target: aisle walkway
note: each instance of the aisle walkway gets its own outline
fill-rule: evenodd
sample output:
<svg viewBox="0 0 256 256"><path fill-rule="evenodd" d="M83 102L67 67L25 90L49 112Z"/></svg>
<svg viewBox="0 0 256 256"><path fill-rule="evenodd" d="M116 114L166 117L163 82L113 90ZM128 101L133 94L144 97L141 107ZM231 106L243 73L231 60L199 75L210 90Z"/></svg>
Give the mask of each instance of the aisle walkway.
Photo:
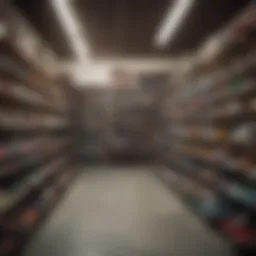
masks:
<svg viewBox="0 0 256 256"><path fill-rule="evenodd" d="M27 249L25 256L154 256L218 256L224 256L229 255L227 246L217 237L204 228L183 206L162 184L156 177L149 172L147 168L100 168L88 169L79 177L66 197L45 225L39 232Z"/></svg>

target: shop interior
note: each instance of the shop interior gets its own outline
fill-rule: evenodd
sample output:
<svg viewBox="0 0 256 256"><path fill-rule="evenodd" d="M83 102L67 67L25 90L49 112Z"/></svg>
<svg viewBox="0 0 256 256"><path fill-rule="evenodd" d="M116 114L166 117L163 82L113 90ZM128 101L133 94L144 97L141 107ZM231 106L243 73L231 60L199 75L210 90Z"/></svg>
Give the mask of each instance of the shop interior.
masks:
<svg viewBox="0 0 256 256"><path fill-rule="evenodd" d="M256 29L256 2L251 0L43 0L0 0L0 255L48 256L168 256L209 256L256 255Z"/></svg>

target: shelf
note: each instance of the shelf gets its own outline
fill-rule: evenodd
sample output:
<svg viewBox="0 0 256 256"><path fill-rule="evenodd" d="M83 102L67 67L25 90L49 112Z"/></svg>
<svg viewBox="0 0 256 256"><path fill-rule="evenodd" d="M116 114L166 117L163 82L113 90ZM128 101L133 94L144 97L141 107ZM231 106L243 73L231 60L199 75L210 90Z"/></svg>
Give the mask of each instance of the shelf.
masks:
<svg viewBox="0 0 256 256"><path fill-rule="evenodd" d="M226 124L227 122L231 122L231 124L248 121L255 121L256 115L256 110L246 108L246 109L234 114L224 114L224 110L222 110L222 115L217 115L211 112L210 110L208 114L207 113L207 118L196 118L202 114L196 112L195 116L191 115L190 117L171 119L178 123L185 124L189 124L189 123L193 124L206 125L206 124L211 125L218 126L219 122L223 122Z"/></svg>
<svg viewBox="0 0 256 256"><path fill-rule="evenodd" d="M207 109L214 107L211 105L223 104L224 101L225 105L228 102L232 100L236 100L240 99L241 100L245 100L249 98L254 97L256 90L255 82L250 82L252 83L247 83L247 86L245 86L237 92L233 92L231 88L226 89L214 94L212 91L208 98L201 104L194 109L192 113L188 113L193 116L195 113L199 114L203 112ZM204 96L205 100L207 96Z"/></svg>
<svg viewBox="0 0 256 256"><path fill-rule="evenodd" d="M214 123L215 121L218 125L221 121L222 124L231 123L232 125L235 123L247 122L254 121L256 120L256 111L252 110L245 110L238 113L232 115L214 116L213 117Z"/></svg>
<svg viewBox="0 0 256 256"><path fill-rule="evenodd" d="M210 97L201 104L195 108L194 109L191 105L190 111L187 107L187 112L188 116L183 119L191 118L195 117L197 115L201 115L203 112L210 111L208 110L214 107L212 105L220 104L224 101L225 101L225 105L228 101L236 99L241 99L245 100L251 97L254 97L256 92L256 87L254 82L251 82L247 87L242 89L238 92L234 92L233 93L231 89L226 90L226 93L222 93L225 91L220 92L216 95L212 97L212 92ZM192 108L193 110L194 111L190 112ZM204 96L205 98L208 96ZM212 114L208 115L211 116L211 115Z"/></svg>
<svg viewBox="0 0 256 256"><path fill-rule="evenodd" d="M174 162L174 166L172 166L172 170L176 170L177 169L176 173L185 177L188 179L190 179L195 182L202 187L206 189L208 189L214 191L215 193L218 192L232 200L233 200L238 203L244 207L254 210L256 210L256 199L254 205L253 202L246 201L245 198L240 197L236 196L230 192L227 191L222 188L223 184L220 184L220 171L217 171L217 174L219 181L215 180L211 183L205 179L204 179L200 176L203 172L203 169L199 167L192 167L184 166L184 162L182 162L182 165L178 164ZM209 171L216 174L216 170L212 169L211 169L207 171ZM225 187L229 185L229 184L226 180L225 183ZM243 186L240 183L239 186ZM197 169L196 171L194 170Z"/></svg>
<svg viewBox="0 0 256 256"><path fill-rule="evenodd" d="M253 175L253 172L252 175L253 176L251 176L241 169L241 167L233 167L226 164L225 164L224 160L223 162L219 160L208 159L204 157L198 155L187 154L188 157L190 157L198 159L204 161L207 165L207 163L211 165L217 171L222 174L230 175L231 176L235 177L235 176L240 179L249 183L256 183L256 179Z"/></svg>
<svg viewBox="0 0 256 256"><path fill-rule="evenodd" d="M8 212L10 210L20 201L28 195L28 194L31 190L31 188L26 185L23 185L12 194L8 194L10 195L4 193L1 195L0 208L0 215L2 216Z"/></svg>
<svg viewBox="0 0 256 256"><path fill-rule="evenodd" d="M11 60L6 57L0 57L0 73L1 77L4 77L23 84L25 86L26 86L32 90L39 93L43 96L45 97L49 97L49 93L45 92L45 89L41 89L43 88L38 85L38 81L36 77L33 77L32 73L29 73L29 71L24 69L24 68L18 66L15 62Z"/></svg>
<svg viewBox="0 0 256 256"><path fill-rule="evenodd" d="M223 101L229 101L235 99L242 99L240 98L246 99L254 96L256 92L256 88L254 80L249 83L247 82L246 86L244 85L240 87L243 89L239 89L238 92L232 92L231 88L227 89L225 93L222 91L216 95L212 103L215 104L219 103Z"/></svg>
<svg viewBox="0 0 256 256"><path fill-rule="evenodd" d="M180 171L175 171L176 174L181 175L184 177L189 179L196 183L203 188L209 190L217 192L218 187L216 183L217 182L212 183L212 184L201 177L200 176L201 172L199 167L197 171L200 174L196 174L192 167L190 168L182 166L184 167L179 166L181 167L175 168L176 167L171 167L172 170L178 170ZM179 170L183 169L182 170L182 171Z"/></svg>
<svg viewBox="0 0 256 256"><path fill-rule="evenodd" d="M5 34L0 39L0 99L1 103L0 120L0 188L1 192L0 207L0 226L1 230L0 245L0 254L9 255L16 255L16 252L27 239L55 205L74 174L66 169L66 165L70 164L73 154L76 127L70 122L75 109L72 103L76 104L75 99L79 92L71 85L71 81L64 74L59 72L58 61L53 52L36 36L23 19L11 6L4 4L2 21L7 30Z"/></svg>
<svg viewBox="0 0 256 256"><path fill-rule="evenodd" d="M3 215L2 216L7 213L12 209L21 201L32 192L33 192L33 189L36 189L51 176L55 174L56 171L59 171L60 167L65 165L65 160L66 159L62 158L61 159L53 160L45 166L40 169L35 171L36 172L32 174L18 187L20 188L16 189L13 193L8 192L4 195L1 196L0 207L0 215Z"/></svg>
<svg viewBox="0 0 256 256"><path fill-rule="evenodd" d="M21 157L27 154L31 153L37 149L43 141L43 139L38 139L34 140L30 139L29 140L16 143L7 144L1 145L0 143L0 165L2 162L9 161L15 157L21 156L19 157Z"/></svg>
<svg viewBox="0 0 256 256"><path fill-rule="evenodd" d="M181 86L173 86L174 90L168 111L166 135L168 138L166 154L164 158L165 164L173 169L177 176L170 184L178 191L176 191L190 208L207 223L213 224L215 231L229 241L237 248L249 249L251 255L255 255L256 249L256 197L256 143L255 139L256 123L255 49L253 48L255 27L255 4L250 6L252 11L249 16L245 15L243 23L233 28L233 33L229 33L232 29L226 29L221 37L225 38L231 36L229 39L238 40L237 42L231 40L228 47L233 55L232 49L238 46L242 49L240 57L236 56L233 60L221 64L218 69L215 65L206 70L201 67L192 68L186 77L177 79ZM241 40L239 33L244 31L250 25L251 29L247 31L248 41ZM245 55L244 49L250 44L250 48ZM230 222L226 227L224 222Z"/></svg>
<svg viewBox="0 0 256 256"><path fill-rule="evenodd" d="M50 177L60 170L60 167L65 165L66 161L65 157L62 156L57 159L58 160L53 160L51 163L46 166L44 166L38 171L29 178L29 184L36 188L38 188L42 182L47 180Z"/></svg>
<svg viewBox="0 0 256 256"><path fill-rule="evenodd" d="M30 73L37 77L42 81L44 81L48 83L52 81L53 79L47 75L46 74L44 70L43 72L43 67L40 67L40 65L27 56L20 48L15 45L12 38L10 37L5 37L0 40L0 48L1 52L5 53L5 55L11 56L12 59L20 65L27 69ZM47 94L45 91L41 91L43 92Z"/></svg>
<svg viewBox="0 0 256 256"><path fill-rule="evenodd" d="M19 108L19 112L21 109L21 107L25 109L31 110L34 112L38 111L43 113L47 113L51 114L60 115L60 111L59 111L53 107L43 102L45 101L39 96L41 95L36 95L33 91L29 92L27 89L27 98L25 94L23 97L12 91L11 90L12 85L10 84L5 84L6 88L3 88L0 92L0 100L2 105L10 106ZM19 86L22 90L27 88L22 88L22 86ZM29 99L29 96L33 96L31 97Z"/></svg>
<svg viewBox="0 0 256 256"><path fill-rule="evenodd" d="M37 133L37 134L44 133L50 133L65 130L70 128L70 126L68 125L46 125L45 123L39 124L34 124L22 122L23 123L17 122L3 122L3 120L1 120L0 123L0 131L3 132L18 132Z"/></svg>
<svg viewBox="0 0 256 256"><path fill-rule="evenodd" d="M10 216L6 216L5 221L2 226L3 230L8 234L10 234L9 241L12 241L12 246L7 248L7 250L4 250L4 255L19 255L26 245L28 241L32 236L37 229L42 225L48 216L49 216L56 205L63 197L68 188L68 184L75 178L76 173L68 173L67 168L52 182L46 187L42 189L36 198L27 205L15 213ZM24 223L23 217L26 213L33 211L37 216L32 221ZM47 196L44 199L44 194L47 194L47 191L51 191L51 197ZM0 244L1 249L5 248ZM61 182L65 179L65 182ZM0 255L2 252L0 249Z"/></svg>
<svg viewBox="0 0 256 256"><path fill-rule="evenodd" d="M256 204L251 203L246 201L242 198L240 198L231 194L232 193L226 193L222 191L222 195L226 197L228 199L235 202L235 203L240 205L241 207L251 210L255 212L256 210Z"/></svg>
<svg viewBox="0 0 256 256"><path fill-rule="evenodd" d="M176 189L172 188L182 201L185 205L196 217L201 219L206 225L208 227L215 231L215 232L233 245L237 245L237 240L235 236L234 238L234 234L228 233L221 229L220 225L221 219L216 216L214 218L213 216L209 217L208 215L204 214L199 210L197 206L191 203L187 198L184 193L183 193L177 188L181 187L178 184ZM253 239L248 242L240 243L241 246L245 246L245 247L249 246L251 249L253 245L255 250L256 248L254 241L255 242ZM177 175L183 179L188 181L188 177L179 176L182 175L178 172L177 171ZM165 184L169 185L166 181L165 177L162 178L160 173L159 175L161 180L163 180ZM191 194L190 196L196 197L197 196ZM198 196L197 200L201 200ZM202 184L198 183L199 187Z"/></svg>
<svg viewBox="0 0 256 256"><path fill-rule="evenodd" d="M173 134L173 136L179 139L193 142L194 141L205 143L215 144L220 143L224 143L221 138L217 138L204 136L200 135L193 135L195 136L189 135Z"/></svg>
<svg viewBox="0 0 256 256"><path fill-rule="evenodd" d="M198 136L184 135L176 135L174 134L173 136L181 140L186 143L190 142L192 143L203 144L207 144L207 145L219 147L220 146L225 147L229 147L235 149L241 148L244 149L251 149L256 148L256 145L250 143L240 142L232 140L229 138L217 138L209 137L197 135Z"/></svg>
<svg viewBox="0 0 256 256"><path fill-rule="evenodd" d="M250 173L249 172L245 172L241 167L239 169L237 166L237 168L230 166L219 160L214 160L209 158L205 158L205 157L198 154L194 154L188 153L184 151L179 151L175 150L174 152L177 154L181 155L183 157L187 157L194 160L199 161L200 161L211 168L213 170L223 177L228 177L232 179L232 180L236 180L242 183L247 184L251 186L256 184L256 176L253 169L252 169Z"/></svg>
<svg viewBox="0 0 256 256"><path fill-rule="evenodd" d="M25 156L20 157L20 159L10 163L6 164L5 165L1 167L0 176L0 178L6 177L18 172L25 168L32 166L31 167L38 165L42 165L40 163L53 156L57 154L61 149L61 148L65 148L68 144L67 142L54 147L52 145L54 144L50 144L45 147L41 148L38 153L32 155L28 154ZM42 154L41 150L42 151L44 152Z"/></svg>
<svg viewBox="0 0 256 256"><path fill-rule="evenodd" d="M217 219L203 214L196 206L186 199L185 195L178 190L179 189L170 188L169 184L166 182L165 177L161 177L161 176L161 174L157 175L160 176L159 178L168 186L168 188L175 192L176 194L181 200L188 209L189 211L193 213L196 218L200 218L201 221L209 228L215 232L220 236L222 237L232 245L236 245L236 240L230 235L224 232L219 228L218 221ZM247 246L249 244L243 244Z"/></svg>
<svg viewBox="0 0 256 256"><path fill-rule="evenodd" d="M18 234L15 236L9 236L13 242L13 246L9 248L5 255L13 255L19 254L29 239L33 234L40 226L44 222L56 205L61 199L65 194L67 190L67 186L75 177L76 173L68 173L65 167L65 169L58 178L57 178L41 191L37 198L24 208L10 217L11 218L7 217L5 222L2 228L8 232ZM37 216L34 220L29 223L24 223L27 225L24 225L23 216L28 211L33 211ZM47 194L47 191L51 191L51 198L47 197L45 199L44 195ZM34 207L34 204L37 204L37 207Z"/></svg>

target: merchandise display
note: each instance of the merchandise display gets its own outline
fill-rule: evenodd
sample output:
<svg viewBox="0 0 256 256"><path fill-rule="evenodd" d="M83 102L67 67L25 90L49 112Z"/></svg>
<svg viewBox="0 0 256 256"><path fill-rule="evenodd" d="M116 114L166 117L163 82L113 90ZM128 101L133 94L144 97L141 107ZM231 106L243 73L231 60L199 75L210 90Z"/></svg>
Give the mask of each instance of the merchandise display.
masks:
<svg viewBox="0 0 256 256"><path fill-rule="evenodd" d="M243 250L252 250L255 254L256 246L256 147L255 134L256 130L255 121L256 78L255 25L256 10L253 6L245 11L239 18L220 34L218 38L225 37L225 43L217 58L223 57L223 63L219 60L218 68L214 67L203 70L203 63L195 72L193 79L185 82L180 79L181 86L175 87L171 98L170 109L170 123L166 133L171 142L165 155L165 163L175 174L176 178L166 176L166 169L163 178L168 180L182 198L191 208L234 245ZM246 34L243 41L236 41L236 28L242 26ZM246 51L240 55L236 50L237 45ZM233 50L233 55L227 54L226 49ZM225 62L228 58L230 62Z"/></svg>
<svg viewBox="0 0 256 256"><path fill-rule="evenodd" d="M53 70L47 70L48 64L41 59L42 51L49 52L47 48L43 46L41 42L18 13L7 5L5 10L1 10L0 18L0 100L1 104L0 117L0 222L1 229L0 238L0 255L13 255L21 249L33 231L48 214L75 176L76 172L69 168L72 161L75 143L75 136L70 117L72 110L69 98L68 81L59 78L60 74L54 74ZM52 56L51 60L57 58ZM4 28L5 33L1 34Z"/></svg>

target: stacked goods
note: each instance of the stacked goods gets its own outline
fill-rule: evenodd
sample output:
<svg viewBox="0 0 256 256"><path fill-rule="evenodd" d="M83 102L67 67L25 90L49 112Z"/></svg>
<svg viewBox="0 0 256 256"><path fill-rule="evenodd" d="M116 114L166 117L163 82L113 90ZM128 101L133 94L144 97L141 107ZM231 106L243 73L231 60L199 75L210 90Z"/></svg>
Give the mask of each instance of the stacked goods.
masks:
<svg viewBox="0 0 256 256"><path fill-rule="evenodd" d="M255 138L256 132L256 111L255 107L256 97L256 61L255 42L256 24L255 20L256 14L256 7L252 5L234 22L216 37L222 42L217 51L205 60L191 71L195 73L189 76L194 79L180 80L180 86L175 86L170 103L169 114L170 124L167 130L168 140L168 151L165 155L165 163L175 173L176 177L173 183L179 193L186 202L217 229L223 235L240 248L248 248L255 253L256 237L256 142Z"/></svg>
<svg viewBox="0 0 256 256"><path fill-rule="evenodd" d="M63 190L75 175L69 172L70 155L69 151L73 143L73 137L68 116L69 105L66 90L66 85L60 81L58 71L53 69L57 63L57 59L48 48L44 46L22 17L9 6L2 5L0 16L0 100L1 104L0 117L0 221L1 228L0 239L0 255L13 255L24 243L28 237L54 204L60 196Z"/></svg>

